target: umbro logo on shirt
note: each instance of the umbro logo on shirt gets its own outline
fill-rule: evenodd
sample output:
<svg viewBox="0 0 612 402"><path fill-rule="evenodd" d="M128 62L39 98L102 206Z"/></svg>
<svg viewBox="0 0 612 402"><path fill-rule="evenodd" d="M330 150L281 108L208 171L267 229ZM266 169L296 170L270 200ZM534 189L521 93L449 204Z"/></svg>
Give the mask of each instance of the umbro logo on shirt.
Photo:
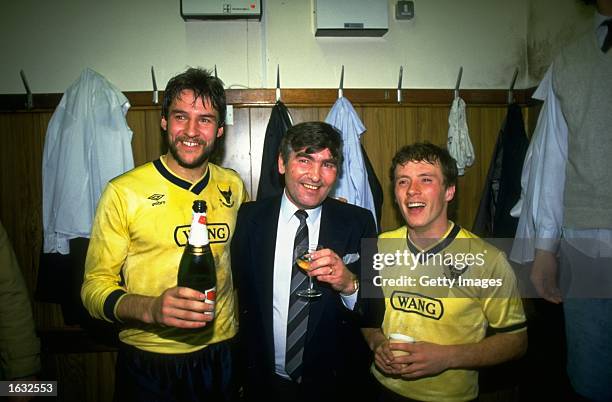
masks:
<svg viewBox="0 0 612 402"><path fill-rule="evenodd" d="M155 206L162 205L166 203L164 199L163 201L162 198L166 195L162 194L152 194L151 196L147 197L149 199L153 201L154 201L151 205L151 206Z"/></svg>

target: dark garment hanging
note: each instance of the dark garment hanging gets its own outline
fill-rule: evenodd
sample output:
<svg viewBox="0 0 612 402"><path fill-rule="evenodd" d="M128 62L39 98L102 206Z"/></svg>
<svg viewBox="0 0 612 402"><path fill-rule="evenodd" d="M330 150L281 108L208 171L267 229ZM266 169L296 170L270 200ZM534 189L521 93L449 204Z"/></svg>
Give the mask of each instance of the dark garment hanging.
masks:
<svg viewBox="0 0 612 402"><path fill-rule="evenodd" d="M520 198L522 168L529 142L524 129L524 124L521 109L517 104L510 104L508 108L506 118L499 133L491 162L489 168L479 207L473 227L473 232L481 237L500 238L514 238L519 219L511 216L510 211ZM494 366L479 369L479 383L480 393L493 395L516 390L521 379L515 375L527 370L525 358L504 363ZM487 336L492 335L496 332L489 328ZM495 243L504 250L503 243Z"/></svg>
<svg viewBox="0 0 612 402"><path fill-rule="evenodd" d="M283 178L278 171L278 159L280 143L288 128L292 126L291 118L288 110L282 102L278 101L273 108L271 114L266 130L262 158L260 176L257 193L257 200L281 194L284 187L284 182Z"/></svg>
<svg viewBox="0 0 612 402"><path fill-rule="evenodd" d="M70 254L64 255L57 253L41 253L35 296L35 301L60 304L64 323L68 325L78 324L87 331L91 339L100 344L113 347L118 345L118 330L115 325L102 320L98 320L91 317L83 305L80 296L80 292L83 281L85 262L89 242L89 238L77 238L69 240Z"/></svg>
<svg viewBox="0 0 612 402"><path fill-rule="evenodd" d="M361 150L363 157L369 184L372 193L375 210L376 213L377 231L379 234L381 231L381 223L382 211L383 199L384 197L382 187L377 177L372 165L364 148L361 144Z"/></svg>
<svg viewBox="0 0 612 402"><path fill-rule="evenodd" d="M473 232L481 237L514 238L519 219L511 216L510 211L520 198L521 186L521 176L523 164L529 142L525 132L521 108L516 104L510 104L508 108L507 116L498 137L493 156L488 172L483 193L473 227Z"/></svg>

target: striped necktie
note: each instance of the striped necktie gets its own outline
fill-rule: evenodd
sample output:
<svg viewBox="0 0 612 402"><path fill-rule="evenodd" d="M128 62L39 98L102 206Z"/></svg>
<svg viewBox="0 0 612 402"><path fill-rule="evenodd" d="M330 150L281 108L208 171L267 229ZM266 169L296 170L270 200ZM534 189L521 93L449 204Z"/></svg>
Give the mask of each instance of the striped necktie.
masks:
<svg viewBox="0 0 612 402"><path fill-rule="evenodd" d="M300 222L294 239L293 260L291 286L287 325L287 332L285 362L285 370L294 381L300 382L302 373L302 360L308 320L309 306L308 301L300 297L296 294L298 290L305 288L306 284L307 275L300 270L295 262L299 256L308 250L308 229L306 222L308 215L304 210L299 210L294 213Z"/></svg>
<svg viewBox="0 0 612 402"><path fill-rule="evenodd" d="M607 33L605 39L601 48L601 49L605 54L612 46L612 19L609 19L605 21L600 25L607 25Z"/></svg>

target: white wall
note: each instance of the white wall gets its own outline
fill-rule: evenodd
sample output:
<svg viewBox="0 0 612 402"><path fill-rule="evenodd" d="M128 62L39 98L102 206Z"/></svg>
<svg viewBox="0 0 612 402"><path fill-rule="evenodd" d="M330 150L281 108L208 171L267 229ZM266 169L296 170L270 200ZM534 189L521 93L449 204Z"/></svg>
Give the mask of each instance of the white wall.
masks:
<svg viewBox="0 0 612 402"><path fill-rule="evenodd" d="M545 0L529 1L528 18L527 52L529 63L529 70L530 82L537 83L545 73L554 57L560 50L563 45L585 30L592 28L592 18L595 8L585 6L578 0L563 1Z"/></svg>
<svg viewBox="0 0 612 402"><path fill-rule="evenodd" d="M464 66L462 88L506 88L516 66L521 72L516 88L528 87L537 83L550 59L554 44L575 33L558 34L573 23L574 0L415 0L415 19L408 21L395 21L393 9L396 0L389 0L389 31L383 38L314 38L312 18L312 0L264 0L264 19L260 22L240 20L184 22L180 16L178 0L14 0L3 4L0 16L0 47L3 56L0 65L0 93L22 93L19 70L25 69L33 93L63 92L79 75L83 68L89 67L99 72L124 91L151 90L150 65L155 66L159 89L163 89L168 79L188 66L217 67L220 76L230 88L271 88L275 86L276 64L281 65L281 85L286 88L328 88L338 86L341 64L345 65L345 88L394 88L397 84L399 66L404 65L404 88L453 88L460 64ZM536 67L527 75L530 59L536 60ZM562 17L550 18L546 12L551 9Z"/></svg>

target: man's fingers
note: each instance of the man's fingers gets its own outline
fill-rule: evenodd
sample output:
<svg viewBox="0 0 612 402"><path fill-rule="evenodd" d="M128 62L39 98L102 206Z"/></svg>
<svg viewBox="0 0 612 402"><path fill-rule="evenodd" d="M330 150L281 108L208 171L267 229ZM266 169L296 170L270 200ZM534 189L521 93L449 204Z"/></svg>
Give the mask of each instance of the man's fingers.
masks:
<svg viewBox="0 0 612 402"><path fill-rule="evenodd" d="M183 328L195 328L202 327L214 319L215 303L208 303L203 301L204 295L200 292L196 290L184 287L175 287L167 290L160 296L155 304L158 307L154 308L156 321L162 325Z"/></svg>
<svg viewBox="0 0 612 402"><path fill-rule="evenodd" d="M562 299L560 289L556 285L551 283L543 278L539 277L532 277L532 282L539 296L548 301L552 303L558 304L562 302Z"/></svg>
<svg viewBox="0 0 612 402"><path fill-rule="evenodd" d="M197 300L204 300L205 296L203 293L193 289L185 287L177 287L169 289L171 295L180 298L184 299Z"/></svg>

